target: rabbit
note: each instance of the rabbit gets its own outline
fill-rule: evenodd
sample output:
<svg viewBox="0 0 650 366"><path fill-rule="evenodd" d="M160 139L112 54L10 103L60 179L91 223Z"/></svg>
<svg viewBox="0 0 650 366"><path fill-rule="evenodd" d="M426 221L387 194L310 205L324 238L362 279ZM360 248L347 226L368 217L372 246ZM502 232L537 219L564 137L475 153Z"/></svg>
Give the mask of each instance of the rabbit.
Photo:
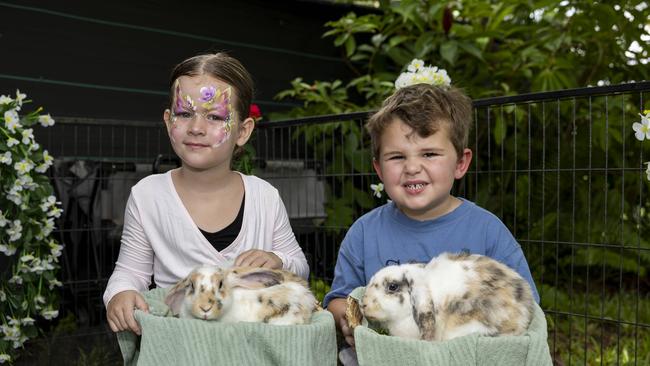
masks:
<svg viewBox="0 0 650 366"><path fill-rule="evenodd" d="M221 310L221 303L217 301L215 293L223 277L224 270L220 267L205 265L201 265L196 267L184 278L179 281L171 288L166 296L164 301L169 307L173 315L183 318L196 318L206 320L216 320Z"/></svg>
<svg viewBox="0 0 650 366"><path fill-rule="evenodd" d="M409 264L385 267L379 271L371 278L361 302L360 311L366 319L386 329L390 335L429 341L443 341L473 333L490 336L523 334L530 323L534 310L534 301L530 285L515 271L503 264L486 256L474 254L457 254L443 253L426 264Z"/></svg>
<svg viewBox="0 0 650 366"><path fill-rule="evenodd" d="M304 324L309 322L313 312L317 310L317 301L304 279L288 271L262 268L234 267L224 272L215 294L219 308L218 320L224 322L261 322L278 325Z"/></svg>

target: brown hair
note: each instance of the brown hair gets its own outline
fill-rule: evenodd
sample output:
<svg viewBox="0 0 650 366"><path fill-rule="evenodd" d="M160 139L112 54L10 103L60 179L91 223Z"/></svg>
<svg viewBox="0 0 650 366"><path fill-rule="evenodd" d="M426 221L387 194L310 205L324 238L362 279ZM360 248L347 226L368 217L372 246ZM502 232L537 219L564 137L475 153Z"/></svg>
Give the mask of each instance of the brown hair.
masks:
<svg viewBox="0 0 650 366"><path fill-rule="evenodd" d="M387 126L398 118L411 128L421 137L427 137L437 132L444 122L447 125L450 139L456 150L458 157L462 157L463 149L467 146L469 133L471 126L471 115L472 107L471 100L458 88L442 88L426 84L416 84L398 90L384 101L380 110L371 116L366 126L371 138L373 156L378 159L380 151L380 139Z"/></svg>
<svg viewBox="0 0 650 366"><path fill-rule="evenodd" d="M237 113L241 120L246 119L249 115L249 111L254 92L254 84L250 74L238 60L224 53L198 55L187 59L175 66L170 76L169 86L170 88L170 105L173 104L174 92L174 84L177 79L182 76L194 76L206 74L215 78L223 81L232 86L237 96L237 102L235 106Z"/></svg>

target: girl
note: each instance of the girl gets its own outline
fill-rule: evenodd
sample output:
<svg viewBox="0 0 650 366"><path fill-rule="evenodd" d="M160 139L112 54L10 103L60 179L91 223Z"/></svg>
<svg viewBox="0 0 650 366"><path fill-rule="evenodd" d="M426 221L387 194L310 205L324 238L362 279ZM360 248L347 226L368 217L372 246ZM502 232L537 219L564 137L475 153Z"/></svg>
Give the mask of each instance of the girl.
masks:
<svg viewBox="0 0 650 366"><path fill-rule="evenodd" d="M134 307L148 312L147 305L139 292L149 289L152 273L157 287L167 287L174 284L198 264L233 265L287 269L307 279L309 271L306 259L292 232L286 211L277 190L268 183L254 176L247 176L231 170L231 161L236 149L241 149L250 137L254 127L254 119L247 117L253 93L253 79L239 61L223 53L201 55L185 60L174 68L170 81L170 109L165 110L163 117L173 149L182 161L182 167L165 173L148 176L133 187L126 206L123 231L119 256L103 297L106 306L109 325L114 332L128 330L141 334L133 315Z"/></svg>

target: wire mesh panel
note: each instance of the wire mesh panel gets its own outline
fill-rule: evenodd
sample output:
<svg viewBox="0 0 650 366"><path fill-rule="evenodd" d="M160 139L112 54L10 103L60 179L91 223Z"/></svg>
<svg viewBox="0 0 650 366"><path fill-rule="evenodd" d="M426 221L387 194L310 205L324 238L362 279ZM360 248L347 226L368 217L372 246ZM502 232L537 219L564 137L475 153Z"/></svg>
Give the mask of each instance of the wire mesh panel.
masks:
<svg viewBox="0 0 650 366"><path fill-rule="evenodd" d="M650 160L649 145L635 140L631 125L640 120L639 113L648 107L649 82L609 87L591 88L475 101L470 146L475 154L469 172L456 185L453 193L470 199L500 217L521 244L538 288L549 325L549 346L558 365L650 364L650 278L647 271L650 263L650 201L647 196L650 186L643 163ZM70 120L60 119L54 127L36 130L37 139L56 159L51 175L65 212L55 233L66 247L62 261L64 285L62 309L88 325L106 324L101 296L117 257L124 208L131 186L144 176L177 166L163 126L133 122ZM320 299L329 289L340 244L348 228L359 216L385 203L388 197L374 195L369 185L379 182L372 168L369 138L363 127L368 113L356 113L259 124L249 145L252 149L252 173L270 182L280 191L295 234L310 263L312 286Z"/></svg>
<svg viewBox="0 0 650 366"><path fill-rule="evenodd" d="M541 296L541 304L546 313L549 326L549 345L557 364L650 364L650 300L647 269L650 262L648 182L643 162L648 159L648 148L635 139L631 126L640 119L650 87L649 82L613 87L593 88L475 101L474 106L474 123L469 146L474 152L473 164L467 174L455 187L455 193L476 202L501 218L522 245ZM373 197L369 185L378 181L372 170L368 139L362 127L367 114L349 114L261 124L256 143L257 154L261 161L297 161L314 166L315 182L325 186L325 218L318 217L294 227L310 260L312 279L320 279L325 286L331 282L338 247L350 223L364 213L385 202L386 197ZM265 177L273 183L287 179L299 186L304 180L285 168ZM321 201L293 190L291 194L282 196L286 203L309 199L297 205L320 205Z"/></svg>

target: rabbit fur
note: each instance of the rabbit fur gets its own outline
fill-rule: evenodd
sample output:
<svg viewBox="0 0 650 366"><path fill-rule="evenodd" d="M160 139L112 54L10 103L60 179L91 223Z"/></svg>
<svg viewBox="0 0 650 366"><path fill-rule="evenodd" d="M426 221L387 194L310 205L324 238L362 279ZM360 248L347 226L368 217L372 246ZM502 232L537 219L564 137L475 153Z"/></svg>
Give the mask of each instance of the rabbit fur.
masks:
<svg viewBox="0 0 650 366"><path fill-rule="evenodd" d="M226 269L210 266L200 266L171 288L165 299L173 314L183 318L194 318L227 322L261 322L278 325L301 324L309 322L317 306L317 302L304 279L288 271L247 267L234 267Z"/></svg>
<svg viewBox="0 0 650 366"><path fill-rule="evenodd" d="M457 254L443 253L426 264L409 264L385 267L376 273L370 280L361 303L360 309L366 319L387 329L390 335L432 341L440 341L475 333L492 336L501 335L518 335L525 332L531 320L534 309L534 301L530 285L519 274L505 265L486 256L474 254Z"/></svg>

